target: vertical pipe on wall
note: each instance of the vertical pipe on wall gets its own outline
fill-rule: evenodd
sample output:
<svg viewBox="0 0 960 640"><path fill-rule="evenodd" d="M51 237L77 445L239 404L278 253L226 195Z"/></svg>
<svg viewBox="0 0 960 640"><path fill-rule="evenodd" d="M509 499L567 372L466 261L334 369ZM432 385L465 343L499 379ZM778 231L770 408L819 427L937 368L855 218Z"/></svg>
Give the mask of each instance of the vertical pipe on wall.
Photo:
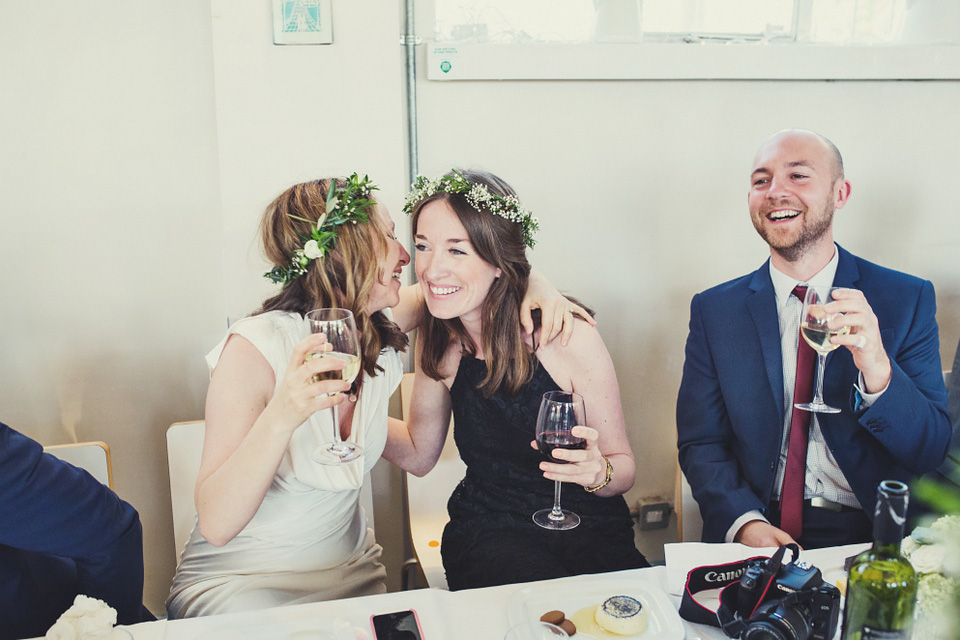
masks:
<svg viewBox="0 0 960 640"><path fill-rule="evenodd" d="M417 98L416 75L416 46L421 43L421 39L416 34L416 29L414 12L415 0L404 0L405 18L404 32L399 40L405 49L407 134L408 138L408 177L407 188L412 185L419 171L418 164ZM407 354L413 353L415 348L416 333L411 338ZM408 354L407 359L407 370L412 370L412 359Z"/></svg>
<svg viewBox="0 0 960 640"><path fill-rule="evenodd" d="M412 184L418 172L418 147L416 93L416 47L420 40L415 33L414 10L415 0L404 0L405 10L405 27L401 42L405 48L406 56L406 86L407 108L408 158L409 179L408 183Z"/></svg>
<svg viewBox="0 0 960 640"><path fill-rule="evenodd" d="M414 8L415 0L404 0L405 18L404 32L401 38L401 43L405 50L407 132L408 136L408 189L418 174L418 155L416 67L416 47L420 41L416 34L414 16ZM411 574L416 567L416 558L410 541L409 520L409 510L407 502L406 473L400 470L402 502L402 549L404 561L401 570L401 588L405 590L411 588ZM412 334L408 353L412 353L414 349L415 334ZM412 362L408 362L405 370L412 371Z"/></svg>

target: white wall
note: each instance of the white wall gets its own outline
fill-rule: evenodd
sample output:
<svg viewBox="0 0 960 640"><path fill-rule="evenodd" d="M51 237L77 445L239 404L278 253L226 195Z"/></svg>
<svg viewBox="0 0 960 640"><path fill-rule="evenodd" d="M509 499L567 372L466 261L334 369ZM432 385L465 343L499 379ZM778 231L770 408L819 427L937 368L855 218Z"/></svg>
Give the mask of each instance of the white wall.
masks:
<svg viewBox="0 0 960 640"><path fill-rule="evenodd" d="M377 180L403 235L409 231L399 212L406 183L400 4L365 0L334 3L334 45L274 47L268 1L96 0L80 4L51 0L40 13L29 3L0 2L0 293L0 419L47 444L102 438L113 448L118 491L139 509L146 530L147 605L159 612L174 570L163 433L170 422L201 417L207 381L202 355L222 336L227 316L244 316L270 291L254 238L256 222L268 201L292 182L358 170ZM756 147L767 134L786 125L814 128L833 138L844 152L855 194L838 219L838 236L844 245L877 261L931 278L938 288L944 349L951 357L960 334L960 242L955 185L960 128L954 116L960 90L957 82L488 82L438 83L419 81L421 171L438 173L453 164L485 166L511 181L543 223L533 262L561 286L594 304L618 371L640 472L632 496L672 493L675 437L673 413L691 294L758 266L766 254L745 212L746 173ZM397 474L381 466L377 526L396 575L400 531ZM428 10L417 7L423 34Z"/></svg>
<svg viewBox="0 0 960 640"><path fill-rule="evenodd" d="M458 165L488 168L511 183L542 224L531 260L563 289L594 306L602 333L617 368L627 423L638 466L637 483L627 498L655 495L672 497L676 459L675 404L680 378L692 294L758 268L769 253L752 227L746 205L749 169L756 149L769 134L786 127L810 128L829 136L843 152L854 195L836 219L836 237L843 246L876 262L928 278L937 286L944 367L950 367L960 334L960 227L955 177L960 169L960 123L955 115L960 93L959 82L597 81L419 82L420 172L434 174ZM424 18L419 29L426 33L429 26Z"/></svg>
<svg viewBox="0 0 960 640"><path fill-rule="evenodd" d="M56 0L43 3L0 2L0 267L0 420L46 444L102 439L111 446L117 491L139 510L144 527L148 605L159 612L173 568L164 432L171 422L201 416L207 375L200 355L219 337L225 322L209 7L191 0L170 0L165 3L105 0L80 3Z"/></svg>
<svg viewBox="0 0 960 640"><path fill-rule="evenodd" d="M262 258L256 234L262 211L276 195L292 184L332 175L368 174L382 189L377 195L388 204L400 203L407 187L402 52L399 43L399 7L395 4L371 0L336 3L333 9L333 46L273 46L270 1L212 0L217 127L225 232L226 290L230 317L243 317L277 289L262 276L269 266ZM399 206L390 207L397 223L401 224Z"/></svg>

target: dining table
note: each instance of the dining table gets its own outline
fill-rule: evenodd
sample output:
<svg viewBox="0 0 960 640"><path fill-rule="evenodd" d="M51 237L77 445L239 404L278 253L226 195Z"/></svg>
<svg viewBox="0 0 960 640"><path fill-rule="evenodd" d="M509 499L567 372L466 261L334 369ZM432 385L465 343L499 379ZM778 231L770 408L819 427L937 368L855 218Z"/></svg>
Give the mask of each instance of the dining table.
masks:
<svg viewBox="0 0 960 640"><path fill-rule="evenodd" d="M752 549L736 544L677 543L665 545L666 565L597 574L589 574L532 582L454 591L428 588L196 618L158 621L117 627L116 639L131 637L135 640L238 640L251 639L374 640L370 616L414 609L422 627L423 640L501 640L509 628L525 621L536 620L547 611L562 610L568 618L615 595L629 595L643 602L648 614L648 630L635 636L621 636L626 640L721 640L726 637L720 628L683 621L678 614L685 574L696 565L724 563L756 555L769 555L774 549ZM825 581L833 582L844 576L843 561L870 545L851 545L802 552L800 559L821 569ZM703 592L697 599L707 606L715 607L717 593ZM584 640L594 636L578 633Z"/></svg>

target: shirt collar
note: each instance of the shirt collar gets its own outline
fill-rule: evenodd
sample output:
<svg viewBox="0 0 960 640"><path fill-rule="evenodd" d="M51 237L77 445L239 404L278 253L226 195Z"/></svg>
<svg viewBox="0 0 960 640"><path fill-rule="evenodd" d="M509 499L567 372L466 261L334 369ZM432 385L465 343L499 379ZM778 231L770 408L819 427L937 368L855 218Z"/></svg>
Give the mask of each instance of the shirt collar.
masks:
<svg viewBox="0 0 960 640"><path fill-rule="evenodd" d="M817 287L828 287L833 285L839 258L838 248L834 244L834 253L832 259L816 274L806 282L802 282L776 269L771 259L769 263L769 270L777 300L778 308L782 309L793 290L798 284L809 285Z"/></svg>

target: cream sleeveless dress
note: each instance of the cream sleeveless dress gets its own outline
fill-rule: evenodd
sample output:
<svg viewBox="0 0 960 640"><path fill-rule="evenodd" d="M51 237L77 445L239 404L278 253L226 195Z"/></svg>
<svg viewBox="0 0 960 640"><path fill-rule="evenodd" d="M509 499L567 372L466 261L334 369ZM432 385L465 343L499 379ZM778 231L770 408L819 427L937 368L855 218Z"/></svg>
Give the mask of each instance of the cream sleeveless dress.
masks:
<svg viewBox="0 0 960 640"><path fill-rule="evenodd" d="M332 439L333 429L331 411L318 412L294 432L274 479L256 515L234 539L220 548L208 543L200 534L195 524L181 557L166 604L169 618L194 617L385 592L385 570L379 562L381 550L368 526L358 497L364 476L378 460L386 442L388 401L403 376L400 356L393 348L382 351L378 363L385 370L374 377L366 376L354 414L350 440L363 447L363 455L355 461L331 467L314 462L310 456L317 446ZM299 314L275 311L237 321L223 340L205 357L212 372L231 333L245 337L262 353L273 368L279 386L295 345L307 335L306 325Z"/></svg>

